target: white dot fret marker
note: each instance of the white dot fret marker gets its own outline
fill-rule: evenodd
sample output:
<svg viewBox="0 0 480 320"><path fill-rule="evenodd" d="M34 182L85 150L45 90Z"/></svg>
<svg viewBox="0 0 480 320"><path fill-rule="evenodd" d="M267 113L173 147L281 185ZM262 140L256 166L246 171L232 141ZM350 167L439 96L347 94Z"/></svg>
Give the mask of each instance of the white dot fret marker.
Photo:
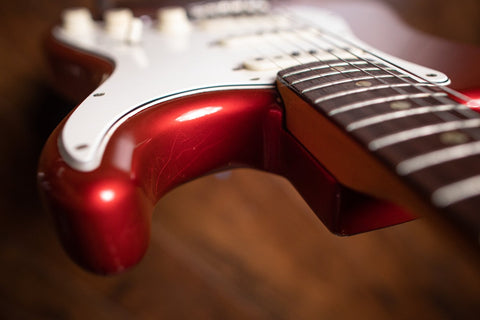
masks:
<svg viewBox="0 0 480 320"><path fill-rule="evenodd" d="M440 140L443 144L450 145L462 144L468 141L468 136L463 133L456 131L449 131L451 132L446 132L441 134L440 136Z"/></svg>
<svg viewBox="0 0 480 320"><path fill-rule="evenodd" d="M357 81L355 84L356 86L361 87L368 87L372 86L372 82L364 80L360 81Z"/></svg>
<svg viewBox="0 0 480 320"><path fill-rule="evenodd" d="M411 107L411 103L410 103L406 101L395 101L390 104L390 107L395 110L403 110L407 109Z"/></svg>

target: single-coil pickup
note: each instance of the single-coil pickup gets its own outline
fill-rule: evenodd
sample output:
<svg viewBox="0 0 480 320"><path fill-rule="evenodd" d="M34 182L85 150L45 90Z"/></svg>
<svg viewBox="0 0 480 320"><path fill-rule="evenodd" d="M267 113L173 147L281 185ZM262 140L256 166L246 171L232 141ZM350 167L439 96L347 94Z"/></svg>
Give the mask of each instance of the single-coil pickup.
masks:
<svg viewBox="0 0 480 320"><path fill-rule="evenodd" d="M243 66L245 69L255 71L280 70L295 66L313 62L328 61L339 61L357 59L364 56L364 52L362 50L354 48L346 49L336 49L326 50L315 48L309 50L295 51L288 53L271 56L258 56L244 61Z"/></svg>
<svg viewBox="0 0 480 320"><path fill-rule="evenodd" d="M278 29L285 29L291 26L291 21L284 16L278 15L261 15L259 16L232 16L198 20L197 25L201 30L217 32L217 31L228 32L240 30L245 31L269 30Z"/></svg>
<svg viewBox="0 0 480 320"><path fill-rule="evenodd" d="M282 42L290 42L295 40L300 41L312 41L316 35L315 32L309 29L287 30L285 26L272 27L272 24L265 25L263 29L259 25L249 24L251 32L240 35L234 35L226 37L217 42L218 44L223 46L234 47L250 45L273 43L282 44ZM282 17L278 18L281 22ZM282 25L282 22L278 23ZM288 23L288 21L283 23Z"/></svg>

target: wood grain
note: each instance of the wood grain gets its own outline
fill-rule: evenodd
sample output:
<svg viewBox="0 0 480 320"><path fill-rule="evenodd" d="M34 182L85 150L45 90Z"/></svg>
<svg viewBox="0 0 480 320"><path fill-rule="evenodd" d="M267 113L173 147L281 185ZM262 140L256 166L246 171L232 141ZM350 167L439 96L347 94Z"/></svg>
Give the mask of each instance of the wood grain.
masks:
<svg viewBox="0 0 480 320"><path fill-rule="evenodd" d="M119 276L107 278L90 275L72 264L60 248L47 214L43 212L36 194L35 173L39 151L47 135L72 105L59 97L48 84L48 72L42 56L41 41L50 24L57 19L62 7L83 4L92 7L92 0L37 1L19 0L0 2L0 56L2 75L0 79L0 173L2 180L0 187L0 319L120 319L339 319L354 318L377 319L476 319L480 311L480 272L478 260L423 220L348 238L340 238L328 233L292 187L281 178L249 170L238 170L233 173L206 177L185 185L168 194L157 206L153 221L152 242L146 257L136 269Z"/></svg>

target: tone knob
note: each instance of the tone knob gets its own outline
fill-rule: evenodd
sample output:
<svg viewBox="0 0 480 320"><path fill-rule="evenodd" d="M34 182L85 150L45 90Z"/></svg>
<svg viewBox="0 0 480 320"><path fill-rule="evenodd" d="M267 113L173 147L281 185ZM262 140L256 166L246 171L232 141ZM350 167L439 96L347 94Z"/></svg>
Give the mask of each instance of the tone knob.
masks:
<svg viewBox="0 0 480 320"><path fill-rule="evenodd" d="M164 7L166 8L159 9L157 13L158 23L157 27L161 32L169 34L184 34L189 32L192 27L186 12L184 8L180 7Z"/></svg>
<svg viewBox="0 0 480 320"><path fill-rule="evenodd" d="M65 31L66 32L73 35L87 35L92 31L93 27L93 20L90 11L86 8L81 7L77 8L73 8L67 9L62 12L62 26Z"/></svg>
<svg viewBox="0 0 480 320"><path fill-rule="evenodd" d="M127 37L131 22L133 18L133 14L130 9L122 8L111 9L106 11L104 15L105 25L105 29L108 34L113 38L121 40L125 40Z"/></svg>

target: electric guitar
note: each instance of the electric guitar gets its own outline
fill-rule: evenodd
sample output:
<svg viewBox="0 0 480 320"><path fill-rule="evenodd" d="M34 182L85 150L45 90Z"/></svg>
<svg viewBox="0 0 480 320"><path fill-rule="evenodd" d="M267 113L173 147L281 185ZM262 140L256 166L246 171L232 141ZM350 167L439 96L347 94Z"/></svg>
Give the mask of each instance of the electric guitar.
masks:
<svg viewBox="0 0 480 320"><path fill-rule="evenodd" d="M73 259L86 268L98 273L116 273L134 265L140 260L148 246L152 208L159 198L174 187L205 174L236 167L250 167L286 176L330 231L340 235L350 235L396 224L424 215L447 222L477 244L480 227L480 116L474 109L476 101L448 87L452 81L442 72L397 58L361 41L342 16L317 7L254 0L244 1L235 0L193 4L187 7L164 7L154 15L136 16L128 9L107 10L102 21L94 21L87 9L72 9L64 11L62 24L53 29L46 46L58 86L66 95L83 101L59 124L45 145L39 164L38 179L43 199L53 215L62 243ZM403 27L393 38L414 33ZM378 17L385 12L372 5L373 13ZM461 80L452 83L461 89Z"/></svg>

